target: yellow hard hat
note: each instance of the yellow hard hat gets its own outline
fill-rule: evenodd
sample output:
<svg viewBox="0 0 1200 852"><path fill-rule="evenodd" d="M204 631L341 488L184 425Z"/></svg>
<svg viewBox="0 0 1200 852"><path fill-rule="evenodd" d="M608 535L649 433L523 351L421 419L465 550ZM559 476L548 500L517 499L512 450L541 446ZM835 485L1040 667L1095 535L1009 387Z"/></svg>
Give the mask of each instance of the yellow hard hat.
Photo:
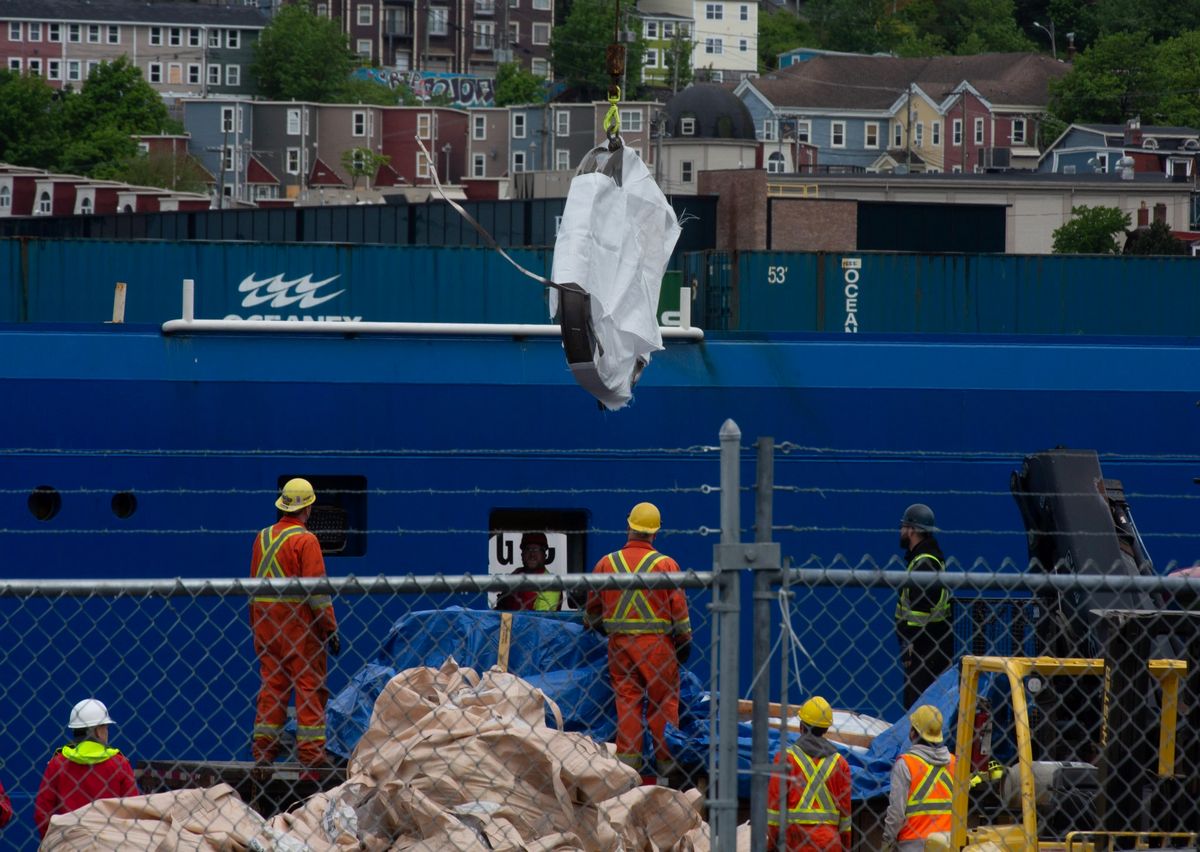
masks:
<svg viewBox="0 0 1200 852"><path fill-rule="evenodd" d="M926 741L934 744L943 742L942 728L943 724L943 716L940 710L932 705L927 704L917 707L913 712L910 719L911 727Z"/></svg>
<svg viewBox="0 0 1200 852"><path fill-rule="evenodd" d="M798 711L801 722L813 728L828 728L832 726L833 718L833 711L827 700L819 696L814 696L805 702Z"/></svg>
<svg viewBox="0 0 1200 852"><path fill-rule="evenodd" d="M628 525L631 530L646 533L655 533L661 528L661 517L659 509L653 504L648 502L643 502L634 506L628 517Z"/></svg>
<svg viewBox="0 0 1200 852"><path fill-rule="evenodd" d="M289 513L294 513L314 503L316 498L312 485L308 480L301 478L293 478L285 484L275 504L279 510Z"/></svg>

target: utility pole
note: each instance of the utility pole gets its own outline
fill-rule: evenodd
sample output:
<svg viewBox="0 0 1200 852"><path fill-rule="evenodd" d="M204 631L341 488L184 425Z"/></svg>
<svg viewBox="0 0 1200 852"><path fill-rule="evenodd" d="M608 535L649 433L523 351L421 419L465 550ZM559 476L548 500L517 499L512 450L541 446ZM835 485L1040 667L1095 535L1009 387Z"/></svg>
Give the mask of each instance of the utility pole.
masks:
<svg viewBox="0 0 1200 852"><path fill-rule="evenodd" d="M915 83L910 83L908 95L907 112L906 145L906 162L907 170L911 173L912 141L913 98Z"/></svg>
<svg viewBox="0 0 1200 852"><path fill-rule="evenodd" d="M655 181L662 189L662 140L664 133L664 122L666 117L661 109L656 113L655 124L656 135L655 160Z"/></svg>

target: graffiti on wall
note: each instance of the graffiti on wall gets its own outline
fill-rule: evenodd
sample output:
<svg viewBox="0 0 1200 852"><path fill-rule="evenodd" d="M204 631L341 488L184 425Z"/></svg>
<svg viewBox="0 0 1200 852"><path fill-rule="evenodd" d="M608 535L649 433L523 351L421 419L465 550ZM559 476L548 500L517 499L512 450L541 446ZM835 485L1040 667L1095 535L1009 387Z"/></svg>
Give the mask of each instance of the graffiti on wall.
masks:
<svg viewBox="0 0 1200 852"><path fill-rule="evenodd" d="M466 107L494 106L494 79L475 75L438 72L414 71L374 68L357 69L356 76L386 85L394 89L401 85L406 86L421 100L440 97L447 97L453 106Z"/></svg>

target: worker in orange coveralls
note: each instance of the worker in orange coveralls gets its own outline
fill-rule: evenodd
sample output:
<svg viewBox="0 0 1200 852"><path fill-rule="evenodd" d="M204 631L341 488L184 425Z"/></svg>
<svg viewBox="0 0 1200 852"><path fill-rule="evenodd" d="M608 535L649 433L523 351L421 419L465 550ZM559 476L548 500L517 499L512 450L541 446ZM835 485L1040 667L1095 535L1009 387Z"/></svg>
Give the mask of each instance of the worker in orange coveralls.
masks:
<svg viewBox="0 0 1200 852"><path fill-rule="evenodd" d="M801 721L799 738L775 757L775 764L786 763L787 801L786 814L781 814L781 775L771 775L768 788L768 836L767 849L776 852L847 852L851 847L851 775L847 761L824 736L834 720L832 709L824 697L814 696L802 705L798 714ZM780 826L786 818L785 842L780 843Z"/></svg>
<svg viewBox="0 0 1200 852"><path fill-rule="evenodd" d="M325 594L305 597L258 595L251 602L251 622L256 653L260 659L262 683L258 698L252 751L260 773L277 757L288 704L294 689L297 721L297 749L300 762L311 769L329 766L325 750L325 711L328 694L326 683L326 648L336 656L341 650L331 598ZM316 498L310 482L297 477L286 483L275 505L284 515L276 524L261 531L253 543L250 575L255 578L282 578L325 577L325 569L319 541L305 526Z"/></svg>
<svg viewBox="0 0 1200 852"><path fill-rule="evenodd" d="M664 732L667 721L678 726L679 706L679 666L687 662L691 646L691 629L686 598L682 589L647 590L625 589L589 593L585 613L585 624L608 635L609 670L615 698L617 720L616 749L619 760L641 771L645 728L649 728L654 743L658 776L678 777L678 770L665 743ZM628 517L628 541L622 549L601 558L594 568L594 573L628 573L679 572L676 561L654 550L652 542L661 526L660 510L651 503L637 503ZM642 715L643 701L647 704L645 726Z"/></svg>

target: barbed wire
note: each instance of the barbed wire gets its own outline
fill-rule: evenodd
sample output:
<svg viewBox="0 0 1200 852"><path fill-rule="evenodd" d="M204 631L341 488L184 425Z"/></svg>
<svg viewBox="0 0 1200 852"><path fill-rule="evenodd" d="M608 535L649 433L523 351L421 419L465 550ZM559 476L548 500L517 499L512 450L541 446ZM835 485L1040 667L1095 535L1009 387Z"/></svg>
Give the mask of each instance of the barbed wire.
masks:
<svg viewBox="0 0 1200 852"><path fill-rule="evenodd" d="M132 528L66 528L40 527L23 529L15 528L0 528L0 534L17 535L86 535L103 534L148 535L240 535L253 536L262 532L262 528L221 529L205 527L168 529ZM488 536L503 532L516 533L521 530L498 529L443 528L395 528L346 529L337 531L348 535L469 535ZM688 529L661 528L658 535L720 535L720 525L712 527L704 526ZM617 529L549 530L568 535L605 535L626 536L630 530L624 527ZM547 527L539 527L536 531L546 531Z"/></svg>
<svg viewBox="0 0 1200 852"><path fill-rule="evenodd" d="M1030 497L1089 497L1093 498L1101 496L1098 491L1073 492L1047 491L976 490L970 489L859 488L812 486L775 485L773 490L794 493L811 493L823 496L830 494L848 495L875 494L886 494L919 496L923 495L948 496L1009 497L1011 496ZM1146 499L1167 499L1200 500L1200 494L1177 494L1125 491L1125 498Z"/></svg>
<svg viewBox="0 0 1200 852"><path fill-rule="evenodd" d="M371 448L367 449L333 448L218 449L214 448L47 448L26 447L0 448L0 456L15 455L84 456L193 456L208 457L273 456L295 457L300 456L349 456L353 457L398 456L432 457L481 455L486 456L594 456L679 455L717 453L721 447L714 445L693 445L685 447L632 448L565 448L561 447L541 448Z"/></svg>
<svg viewBox="0 0 1200 852"><path fill-rule="evenodd" d="M1001 460L1010 459L1023 460L1032 453L1024 451L978 450L879 449L848 447L825 447L799 444L789 441L775 443L774 448L784 454L797 453L808 453L825 456L830 455L863 456L872 457L970 459ZM1123 461L1150 461L1200 464L1200 454L1168 453L1163 454L1110 452L1064 448L1055 450L1058 455L1095 456L1102 460Z"/></svg>
<svg viewBox="0 0 1200 852"><path fill-rule="evenodd" d="M938 533L948 533L954 535L1009 536L1017 535L1022 536L1032 535L1048 537L1057 536L1068 536L1091 537L1115 539L1117 534L1112 530L1100 531L1068 530L1064 531L1013 529L983 529L938 527ZM829 532L842 533L874 534L879 533L894 534L897 530L897 524L883 527L865 527L802 525L772 525L772 531L803 533L825 533ZM1200 538L1200 532L1139 532L1142 538Z"/></svg>
<svg viewBox="0 0 1200 852"><path fill-rule="evenodd" d="M719 493L719 485L702 484L694 486L606 487L584 488L554 487L522 488L491 488L475 487L455 489L423 488L319 488L321 495L345 494L350 495L410 495L451 496L549 494L628 494ZM139 495L193 495L204 494L227 495L278 495L279 488L140 488L126 484L121 486L99 487L54 488L59 495L107 494L134 491ZM28 494L38 492L38 488L0 488L0 494ZM741 490L752 490L747 486Z"/></svg>

